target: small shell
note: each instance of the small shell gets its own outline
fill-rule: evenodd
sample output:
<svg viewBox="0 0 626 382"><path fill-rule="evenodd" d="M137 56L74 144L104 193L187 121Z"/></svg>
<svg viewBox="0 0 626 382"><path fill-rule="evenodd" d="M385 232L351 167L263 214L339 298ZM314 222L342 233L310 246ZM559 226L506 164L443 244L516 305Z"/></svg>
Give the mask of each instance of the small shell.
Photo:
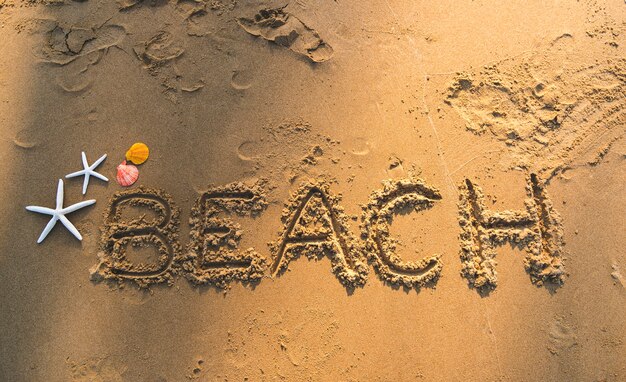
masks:
<svg viewBox="0 0 626 382"><path fill-rule="evenodd" d="M135 183L138 178L139 174L137 167L131 164L127 164L125 160L119 165L117 167L117 176L116 178L118 183L122 186L126 187L130 186Z"/></svg>
<svg viewBox="0 0 626 382"><path fill-rule="evenodd" d="M138 165L144 163L148 159L149 153L149 148L143 143L138 142L132 145L125 155L127 160L133 163Z"/></svg>

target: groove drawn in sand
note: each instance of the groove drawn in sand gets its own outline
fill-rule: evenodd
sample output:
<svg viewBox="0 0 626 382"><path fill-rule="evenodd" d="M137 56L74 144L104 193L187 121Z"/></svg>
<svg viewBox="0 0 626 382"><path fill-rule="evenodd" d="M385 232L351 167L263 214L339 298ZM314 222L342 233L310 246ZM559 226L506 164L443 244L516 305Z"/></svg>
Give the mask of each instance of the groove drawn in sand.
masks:
<svg viewBox="0 0 626 382"><path fill-rule="evenodd" d="M101 250L98 254L99 263L91 269L91 277L92 281L111 280L116 280L121 282L125 280L133 280L141 287L146 287L154 283L168 282L171 286L177 263L181 261L181 252L178 238L179 218L179 211L174 205L170 196L159 190L140 187L139 188L116 193L110 201L106 215L101 242ZM157 249L158 259L152 264L134 264L128 260L127 253L129 246L140 247L152 247ZM145 214L130 220L123 220L122 213L128 209L145 208L156 214L156 218L151 221L147 220Z"/></svg>
<svg viewBox="0 0 626 382"><path fill-rule="evenodd" d="M390 232L391 223L396 215L413 211L418 212L431 207L434 203L442 198L438 190L425 184L421 179L402 179L393 181L386 181L382 190L373 193L364 209L362 220L362 235L366 241L366 247L370 261L372 261L381 279L393 284L401 284L407 287L421 287L435 281L440 276L442 269L441 255L428 256L418 261L404 261L396 254L397 240L392 238Z"/></svg>
<svg viewBox="0 0 626 382"><path fill-rule="evenodd" d="M293 51L306 57L313 62L323 62L329 60L333 54L333 49L329 44L322 40L318 33L313 29L304 24L300 19L284 11L285 5L281 8L269 9L260 10L252 19L243 17L237 20L238 24L247 32L255 36L259 36L267 40L288 48Z"/></svg>
<svg viewBox="0 0 626 382"><path fill-rule="evenodd" d="M267 267L267 260L252 248L242 251L238 250L242 235L241 227L230 219L218 216L223 213L252 217L258 216L267 206L263 188L266 181L259 181L251 186L240 183L233 183L219 187L212 187L198 198L192 210L192 214L190 219L191 231L190 235L191 239L190 250L182 266L188 279L196 284L211 284L223 288L231 282L236 280L245 282L257 280L262 278Z"/></svg>
<svg viewBox="0 0 626 382"><path fill-rule="evenodd" d="M587 164L597 159L598 153L625 135L626 113L626 59L610 59L587 64L571 51L573 44L571 35L566 34L556 39L548 49L517 58L501 61L474 74L462 73L457 75L451 86L446 100L466 122L466 128L476 134L490 134L507 144L512 155L510 167L521 167L537 173L546 179L568 168Z"/></svg>
<svg viewBox="0 0 626 382"><path fill-rule="evenodd" d="M341 282L347 286L354 286L363 285L367 279L368 268L366 260L359 245L348 229L348 218L339 204L339 197L332 195L328 185L322 181L304 183L291 197L283 211L281 219L284 226L279 234L280 240L268 243L275 258L270 269L273 276L285 271L289 263L303 255L312 260L327 256L331 259L332 270Z"/></svg>
<svg viewBox="0 0 626 382"><path fill-rule="evenodd" d="M487 291L496 287L497 283L496 260L496 247L508 242L526 250L525 267L531 278L532 282L538 285L548 282L559 285L563 283L565 274L562 262L563 246L563 231L561 219L554 209L542 183L535 174L529 174L526 189L525 211L507 211L494 212L487 209L484 203L484 197L481 189L467 178L460 187L460 216L459 223L462 229L461 236L461 260L463 264L462 275L467 278L471 286Z"/></svg>

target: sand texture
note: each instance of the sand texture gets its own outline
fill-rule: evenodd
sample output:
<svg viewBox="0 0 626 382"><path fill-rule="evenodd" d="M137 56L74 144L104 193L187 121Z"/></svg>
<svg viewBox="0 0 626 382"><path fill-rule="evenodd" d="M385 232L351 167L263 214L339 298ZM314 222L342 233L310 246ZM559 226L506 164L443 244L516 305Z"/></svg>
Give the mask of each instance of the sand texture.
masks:
<svg viewBox="0 0 626 382"><path fill-rule="evenodd" d="M367 381L626 382L626 4L623 0L537 1L400 1L81 0L0 0L0 212L0 382ZM66 215L84 238L80 242L59 222L40 245L36 242L50 218L24 209L30 205L54 207L58 179L64 179L64 207L93 198L97 203ZM149 159L138 166L138 182L124 189L116 181L116 168L136 141L149 146ZM83 196L83 177L63 178L81 168L81 150L92 161L106 153L108 158L96 168L109 182L92 177Z"/></svg>

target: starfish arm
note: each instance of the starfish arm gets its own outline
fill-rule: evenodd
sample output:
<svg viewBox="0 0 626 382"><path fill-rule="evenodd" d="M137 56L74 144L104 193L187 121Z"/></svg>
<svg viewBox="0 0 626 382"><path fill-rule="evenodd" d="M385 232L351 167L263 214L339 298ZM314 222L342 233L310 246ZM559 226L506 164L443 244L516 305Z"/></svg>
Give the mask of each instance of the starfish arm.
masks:
<svg viewBox="0 0 626 382"><path fill-rule="evenodd" d="M89 167L86 155L84 151L80 153L82 154L81 155L83 166L85 169L89 168Z"/></svg>
<svg viewBox="0 0 626 382"><path fill-rule="evenodd" d="M42 232L37 241L38 244L42 242L47 236L52 229L56 224L57 220L59 219L57 215L53 215L53 216L48 223Z"/></svg>
<svg viewBox="0 0 626 382"><path fill-rule="evenodd" d="M26 206L26 209L29 211L35 212L37 213L50 215L54 215L56 211L53 209L45 207L37 206Z"/></svg>
<svg viewBox="0 0 626 382"><path fill-rule="evenodd" d="M62 215L69 214L80 209L91 205L95 203L97 201L94 199L88 199L90 200L85 200L81 202L79 202L70 206L66 207L60 211L58 213Z"/></svg>
<svg viewBox="0 0 626 382"><path fill-rule="evenodd" d="M85 195L86 193L89 182L90 172L86 172L85 175L83 183L82 194Z"/></svg>
<svg viewBox="0 0 626 382"><path fill-rule="evenodd" d="M92 200L88 200L77 203L72 205L65 208L58 212L62 215L68 214L80 209L88 206L93 204L97 201L93 199Z"/></svg>
<svg viewBox="0 0 626 382"><path fill-rule="evenodd" d="M56 209L60 211L63 207L64 190L63 187L63 180L59 179L57 191L56 202Z"/></svg>
<svg viewBox="0 0 626 382"><path fill-rule="evenodd" d="M93 171L91 174L91 175L100 179L107 182L109 181L108 178L101 174L97 172Z"/></svg>
<svg viewBox="0 0 626 382"><path fill-rule="evenodd" d="M80 170L66 175L65 178L70 178L80 176L85 174L85 170Z"/></svg>
<svg viewBox="0 0 626 382"><path fill-rule="evenodd" d="M107 156L107 154L104 154L89 167L92 169L92 170L99 166L106 158Z"/></svg>
<svg viewBox="0 0 626 382"><path fill-rule="evenodd" d="M62 223L78 240L82 241L82 237L81 235L74 225L63 215L59 215L59 219Z"/></svg>

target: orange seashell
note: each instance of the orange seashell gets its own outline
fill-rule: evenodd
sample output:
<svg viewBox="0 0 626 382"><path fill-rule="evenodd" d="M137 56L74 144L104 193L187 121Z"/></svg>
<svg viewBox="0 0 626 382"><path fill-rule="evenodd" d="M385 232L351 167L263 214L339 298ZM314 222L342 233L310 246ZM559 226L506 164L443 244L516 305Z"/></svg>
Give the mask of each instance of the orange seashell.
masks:
<svg viewBox="0 0 626 382"><path fill-rule="evenodd" d="M117 166L117 176L116 178L118 183L122 186L126 187L130 186L136 182L138 178L139 174L137 167L131 164L127 164L124 160L120 165Z"/></svg>
<svg viewBox="0 0 626 382"><path fill-rule="evenodd" d="M149 148L143 143L139 142L132 145L125 155L126 159L131 162L138 165L144 163L148 159L149 153Z"/></svg>

